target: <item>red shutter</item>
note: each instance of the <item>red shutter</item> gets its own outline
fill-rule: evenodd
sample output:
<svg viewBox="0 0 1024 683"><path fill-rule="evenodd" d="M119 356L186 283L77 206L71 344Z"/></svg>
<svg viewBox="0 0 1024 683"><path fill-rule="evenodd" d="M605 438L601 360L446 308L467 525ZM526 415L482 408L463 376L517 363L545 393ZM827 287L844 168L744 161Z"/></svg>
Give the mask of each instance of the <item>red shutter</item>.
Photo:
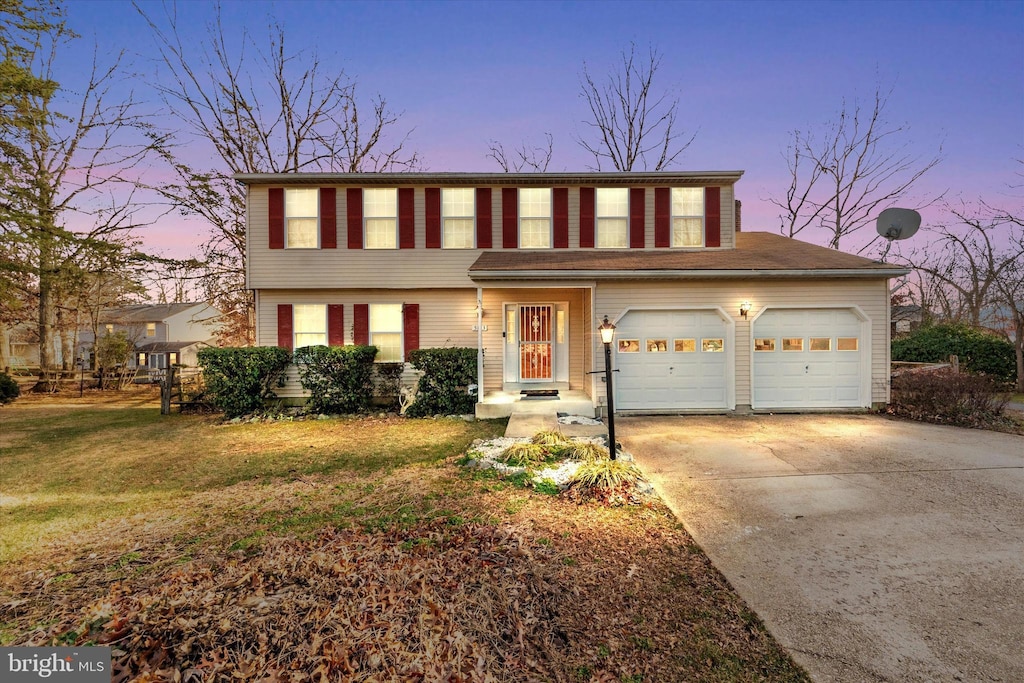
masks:
<svg viewBox="0 0 1024 683"><path fill-rule="evenodd" d="M279 304L277 308L277 325L278 337L277 346L291 350L293 347L293 312L291 304Z"/></svg>
<svg viewBox="0 0 1024 683"><path fill-rule="evenodd" d="M488 249L492 248L492 199L491 188L477 188L476 193L476 247L479 249Z"/></svg>
<svg viewBox="0 0 1024 683"><path fill-rule="evenodd" d="M595 244L595 188L591 187L582 187L580 190L580 248L593 248Z"/></svg>
<svg viewBox="0 0 1024 683"><path fill-rule="evenodd" d="M553 239L553 248L568 248L568 188L553 188L553 218L554 222Z"/></svg>
<svg viewBox="0 0 1024 683"><path fill-rule="evenodd" d="M319 194L320 198L320 216L321 248L326 249L334 249L337 247L336 192L336 188L320 188Z"/></svg>
<svg viewBox="0 0 1024 683"><path fill-rule="evenodd" d="M410 352L419 349L419 304L403 304L403 324L404 346L405 353L404 358L405 362L410 362Z"/></svg>
<svg viewBox="0 0 1024 683"><path fill-rule="evenodd" d="M284 192L283 188L268 188L268 196L269 246L270 249L284 249Z"/></svg>
<svg viewBox="0 0 1024 683"><path fill-rule="evenodd" d="M356 345L369 345L369 315L368 304L355 304L353 307L353 340Z"/></svg>
<svg viewBox="0 0 1024 683"><path fill-rule="evenodd" d="M671 247L671 189L666 187L655 188L655 247Z"/></svg>
<svg viewBox="0 0 1024 683"><path fill-rule="evenodd" d="M518 193L517 188L502 188L502 244L504 249L514 249L518 247Z"/></svg>
<svg viewBox="0 0 1024 683"><path fill-rule="evenodd" d="M344 346L344 304L329 304L327 307L327 318L328 346Z"/></svg>
<svg viewBox="0 0 1024 683"><path fill-rule="evenodd" d="M425 195L426 240L426 248L441 248L442 244L441 233L441 192L440 188L425 188Z"/></svg>
<svg viewBox="0 0 1024 683"><path fill-rule="evenodd" d="M710 247L721 247L721 222L720 187L705 187L705 246Z"/></svg>
<svg viewBox="0 0 1024 683"><path fill-rule="evenodd" d="M363 249L363 225L362 192L361 188L349 188L347 191L347 215L348 249Z"/></svg>
<svg viewBox="0 0 1024 683"><path fill-rule="evenodd" d="M415 247L415 192L414 188L398 188L398 195L399 249L411 249Z"/></svg>
<svg viewBox="0 0 1024 683"><path fill-rule="evenodd" d="M630 226L629 230L630 234L629 238L630 248L644 248L645 244L645 197L646 193L645 188L630 188Z"/></svg>

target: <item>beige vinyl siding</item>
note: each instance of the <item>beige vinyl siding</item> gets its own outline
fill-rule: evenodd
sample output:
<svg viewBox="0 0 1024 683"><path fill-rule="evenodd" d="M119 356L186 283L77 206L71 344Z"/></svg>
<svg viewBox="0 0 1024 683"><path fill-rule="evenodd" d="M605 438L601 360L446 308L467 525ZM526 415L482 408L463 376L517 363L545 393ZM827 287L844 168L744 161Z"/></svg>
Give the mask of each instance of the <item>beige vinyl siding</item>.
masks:
<svg viewBox="0 0 1024 683"><path fill-rule="evenodd" d="M887 401L889 365L889 329L886 323L888 295L887 283L883 280L871 280L707 281L687 281L599 283L595 293L595 322L607 314L612 321L631 306L676 308L720 306L735 322L735 349L736 405L749 405L751 401L751 324L758 312L767 307L778 306L801 307L858 306L871 321L870 357L871 361L871 402ZM739 316L739 305L743 300L751 301L752 308L746 321ZM602 362L595 356L594 364Z"/></svg>
<svg viewBox="0 0 1024 683"><path fill-rule="evenodd" d="M585 302L589 302L590 293L589 288L551 288L510 287L483 289L484 324L487 328L483 333L485 355L484 370L484 392L500 391L503 385L505 341L503 334L504 322L504 304L527 303L568 303L569 382L571 389L589 391L589 383L585 381L586 346L589 342L585 315L586 311Z"/></svg>
<svg viewBox="0 0 1024 683"><path fill-rule="evenodd" d="M721 226L721 248L735 248L735 198L734 185L721 186L720 198Z"/></svg>
<svg viewBox="0 0 1024 683"><path fill-rule="evenodd" d="M477 333L472 329L476 322L476 289L451 290L425 289L413 291L376 290L262 290L258 299L256 340L258 346L277 346L277 304L344 304L345 344L353 344L354 304L419 304L420 322L420 348L443 347L477 347ZM283 398L303 396L296 369L292 367L288 372L285 387L276 392ZM415 371L407 370L404 379L410 383L416 379Z"/></svg>

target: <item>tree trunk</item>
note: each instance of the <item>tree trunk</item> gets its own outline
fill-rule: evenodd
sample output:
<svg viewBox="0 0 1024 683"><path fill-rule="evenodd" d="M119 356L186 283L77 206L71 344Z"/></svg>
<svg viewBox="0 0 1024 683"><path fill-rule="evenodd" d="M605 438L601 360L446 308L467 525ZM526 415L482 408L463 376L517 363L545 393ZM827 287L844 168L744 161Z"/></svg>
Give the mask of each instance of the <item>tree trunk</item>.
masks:
<svg viewBox="0 0 1024 683"><path fill-rule="evenodd" d="M55 349L54 345L55 309L52 274L48 258L42 257L39 272L39 311L38 324L40 371L39 379L36 385L32 388L32 392L49 392L54 390L52 378L47 372L55 369Z"/></svg>
<svg viewBox="0 0 1024 683"><path fill-rule="evenodd" d="M1015 350L1017 375L1016 390L1019 393L1024 393L1024 316L1018 316L1016 321L1015 338Z"/></svg>
<svg viewBox="0 0 1024 683"><path fill-rule="evenodd" d="M7 371L11 364L11 349L10 345L11 331L7 324L0 324L0 371Z"/></svg>

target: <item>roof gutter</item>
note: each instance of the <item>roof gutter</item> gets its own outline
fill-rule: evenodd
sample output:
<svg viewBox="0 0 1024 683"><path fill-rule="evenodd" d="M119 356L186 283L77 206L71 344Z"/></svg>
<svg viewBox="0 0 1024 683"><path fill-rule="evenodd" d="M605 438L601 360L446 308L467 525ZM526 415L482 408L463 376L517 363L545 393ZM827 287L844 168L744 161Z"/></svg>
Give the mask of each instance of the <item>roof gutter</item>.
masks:
<svg viewBox="0 0 1024 683"><path fill-rule="evenodd" d="M469 272L469 276L473 281L490 280L509 280L528 279L533 280L576 279L599 280L650 279L736 279L757 278L780 279L835 278L886 278L897 277L908 274L909 269L893 267L872 269L784 269L704 270L630 270L608 271L524 270L502 271L493 270Z"/></svg>
<svg viewBox="0 0 1024 683"><path fill-rule="evenodd" d="M628 185L673 183L684 184L715 183L729 184L740 180L744 171L681 172L662 171L658 172L591 172L517 173L437 173L423 172L377 173L239 173L231 176L236 182L246 185L307 185L319 183L333 184L384 185L465 185L469 183L478 183L486 185L520 185L525 184L542 185L565 184L615 184Z"/></svg>

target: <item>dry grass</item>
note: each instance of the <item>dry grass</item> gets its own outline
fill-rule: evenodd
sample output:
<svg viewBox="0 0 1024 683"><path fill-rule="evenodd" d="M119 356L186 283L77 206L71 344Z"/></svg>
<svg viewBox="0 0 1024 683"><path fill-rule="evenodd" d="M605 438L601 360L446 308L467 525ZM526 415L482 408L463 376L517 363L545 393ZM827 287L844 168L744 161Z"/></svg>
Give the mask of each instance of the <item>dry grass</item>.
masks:
<svg viewBox="0 0 1024 683"><path fill-rule="evenodd" d="M453 463L471 440L502 431L500 425L444 420L369 420L223 426L205 417L159 417L147 402L116 414L114 405L68 406L32 399L1 409L3 491L16 494L0 503L3 520L18 520L24 539L39 531L46 541L10 545L0 566L0 644L109 642L119 650L115 681L147 676L152 680L260 679L530 681L715 681L806 680L671 516L660 505L611 509L540 494L480 471L466 472Z"/></svg>

